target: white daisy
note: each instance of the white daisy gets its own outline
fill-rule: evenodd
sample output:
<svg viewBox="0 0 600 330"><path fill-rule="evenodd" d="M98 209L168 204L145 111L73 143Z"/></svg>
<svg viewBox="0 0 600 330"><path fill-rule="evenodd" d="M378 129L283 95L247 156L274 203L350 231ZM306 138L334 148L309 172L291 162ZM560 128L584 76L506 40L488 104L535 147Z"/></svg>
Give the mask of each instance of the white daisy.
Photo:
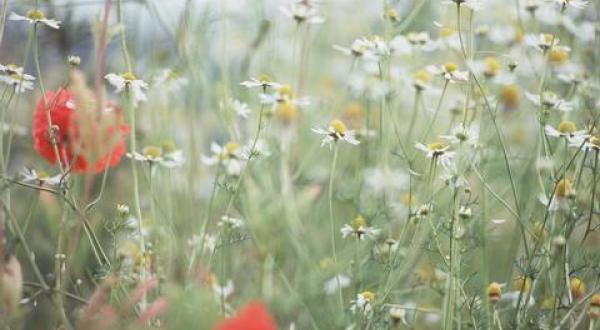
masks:
<svg viewBox="0 0 600 330"><path fill-rule="evenodd" d="M585 8L589 2L590 1L582 0L550 0L559 5L562 11L563 11L570 7L577 9L581 9L580 10Z"/></svg>
<svg viewBox="0 0 600 330"><path fill-rule="evenodd" d="M321 24L326 21L323 17L319 16L316 7L312 5L301 2L299 3L294 3L287 7L283 6L280 9L283 14L289 17L294 19L298 24L304 23L311 24Z"/></svg>
<svg viewBox="0 0 600 330"><path fill-rule="evenodd" d="M342 140L350 144L355 145L361 144L355 137L354 131L348 130L343 122L337 119L335 119L330 122L330 124L327 130L320 128L313 128L313 132L324 136L321 143L321 146L328 145L331 147L332 143Z"/></svg>
<svg viewBox="0 0 600 330"><path fill-rule="evenodd" d="M223 167L228 175L232 175L236 176L240 174L244 164L245 158L242 151L243 151L239 144L231 141L223 146L221 146L213 142L210 148L212 155L208 156L202 154L202 160L207 166L218 165Z"/></svg>
<svg viewBox="0 0 600 330"><path fill-rule="evenodd" d="M58 174L50 177L47 173L30 168L26 168L20 173L22 180L22 182L27 183L34 183L40 185L47 185L54 186L59 185L63 176L62 174Z"/></svg>
<svg viewBox="0 0 600 330"><path fill-rule="evenodd" d="M50 27L55 29L59 29L60 25L60 21L54 19L50 19L46 18L44 13L39 9L32 9L26 12L25 16L20 15L12 12L8 18L9 20L16 21L26 21L32 24L42 23Z"/></svg>
<svg viewBox="0 0 600 330"><path fill-rule="evenodd" d="M241 82L240 85L249 88L261 87L265 92L267 88L272 87L277 88L282 85L278 83L273 81L270 77L264 74L257 77L253 77L248 80Z"/></svg>
<svg viewBox="0 0 600 330"><path fill-rule="evenodd" d="M544 127L546 135L554 137L563 137L569 139L574 138L578 136L587 136L586 131L584 130L577 130L575 123L568 121L561 121L557 128L555 128L551 125L547 125Z"/></svg>
<svg viewBox="0 0 600 330"><path fill-rule="evenodd" d="M473 10L474 11L478 11L482 9L483 7L483 1L481 0L445 0L440 3L444 4L448 4L461 6L465 6Z"/></svg>
<svg viewBox="0 0 600 330"><path fill-rule="evenodd" d="M140 101L147 101L147 97L143 91L148 89L148 85L142 80L137 79L134 74L129 72L121 74L110 73L104 76L112 86L115 87L115 91L120 94L126 87L131 92L133 97L134 105L136 108Z"/></svg>
<svg viewBox="0 0 600 330"><path fill-rule="evenodd" d="M23 68L17 66L13 64L3 65L0 64L0 81L6 84L14 87L16 93L22 93L28 90L33 90L34 86L33 81L36 79L33 76L23 73Z"/></svg>
<svg viewBox="0 0 600 330"><path fill-rule="evenodd" d="M221 109L231 108L238 116L245 118L247 118L249 113L250 113L250 109L247 103L244 103L236 99L230 98L225 101L221 101L219 105Z"/></svg>
<svg viewBox="0 0 600 330"><path fill-rule="evenodd" d="M531 46L536 48L544 53L559 43L559 38L552 34L547 33L543 33L538 35L528 34L525 37L525 43Z"/></svg>
<svg viewBox="0 0 600 330"><path fill-rule="evenodd" d="M573 104L565 100L561 99L558 95L553 92L549 91L542 92L542 96L540 99L540 95L527 92L525 92L527 99L537 106L543 105L546 108L550 109L554 109L565 112L573 111Z"/></svg>
<svg viewBox="0 0 600 330"><path fill-rule="evenodd" d="M456 153L452 151L448 151L449 146L443 143L439 142L435 142L425 145L421 143L417 142L415 145L416 148L424 152L427 158L431 158L439 161L443 166L447 168L451 167L452 161Z"/></svg>
<svg viewBox="0 0 600 330"><path fill-rule="evenodd" d="M467 127L463 127L465 126L461 123L452 129L451 135L443 135L439 137L447 141L451 144L465 144L471 146L476 146L478 142L478 127L474 125Z"/></svg>
<svg viewBox="0 0 600 330"><path fill-rule="evenodd" d="M171 145L167 147L147 146L143 148L142 153L135 152L131 153L127 153L126 156L134 160L147 163L151 165L159 165L164 167L169 168L181 167L185 161L182 150L177 150Z"/></svg>
<svg viewBox="0 0 600 330"><path fill-rule="evenodd" d="M429 72L435 75L440 75L444 77L444 79L452 83L459 81L467 81L470 74L466 71L461 71L456 64L450 62L443 65L437 66L432 65L425 67Z"/></svg>
<svg viewBox="0 0 600 330"><path fill-rule="evenodd" d="M368 316L372 313L373 309L373 305L375 298L375 294L370 291L364 291L356 295L356 299L351 301L351 305L350 309L352 313L356 314L357 313L361 313Z"/></svg>
<svg viewBox="0 0 600 330"><path fill-rule="evenodd" d="M351 55L355 57L361 57L365 55L368 51L370 46L370 41L365 37L361 37L363 38L355 39L349 48L337 45L333 45L333 48L341 52L346 55Z"/></svg>
<svg viewBox="0 0 600 330"><path fill-rule="evenodd" d="M366 222L366 221L363 217L359 215L354 219L352 220L351 224L345 224L340 230L343 238L347 238L349 236L353 235L360 240L364 240L366 236L374 240L380 234L381 230L373 227L369 227Z"/></svg>

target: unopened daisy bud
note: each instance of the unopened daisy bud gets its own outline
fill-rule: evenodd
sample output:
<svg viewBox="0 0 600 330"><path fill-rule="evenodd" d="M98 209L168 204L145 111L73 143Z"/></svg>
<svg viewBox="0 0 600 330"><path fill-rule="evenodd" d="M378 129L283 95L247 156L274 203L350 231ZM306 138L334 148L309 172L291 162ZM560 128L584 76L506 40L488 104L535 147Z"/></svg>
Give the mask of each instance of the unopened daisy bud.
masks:
<svg viewBox="0 0 600 330"><path fill-rule="evenodd" d="M387 8L384 10L383 17L384 19L389 21L392 22L398 22L400 18L398 12L393 8Z"/></svg>
<svg viewBox="0 0 600 330"><path fill-rule="evenodd" d="M572 296L575 300L579 300L585 296L586 289L585 284L582 280L576 277L570 279L569 285L569 289Z"/></svg>
<svg viewBox="0 0 600 330"><path fill-rule="evenodd" d="M484 37L484 36L488 35L489 31L489 26L487 25L481 25L475 28L475 34L480 37Z"/></svg>
<svg viewBox="0 0 600 330"><path fill-rule="evenodd" d="M556 185L554 192L556 198L561 198L570 197L574 196L574 192L571 183L568 179L561 179Z"/></svg>
<svg viewBox="0 0 600 330"><path fill-rule="evenodd" d="M596 319L600 318L600 294L594 294L590 299L590 303L589 314L590 318L595 319Z"/></svg>
<svg viewBox="0 0 600 330"><path fill-rule="evenodd" d="M537 10L538 9L540 4L539 1L540 0L528 0L525 5L525 9L532 15L534 15Z"/></svg>
<svg viewBox="0 0 600 330"><path fill-rule="evenodd" d="M520 276L516 278L515 278L512 283L513 290L521 292L527 292L530 290L531 286L531 279L528 277Z"/></svg>
<svg viewBox="0 0 600 330"><path fill-rule="evenodd" d="M122 217L125 217L129 215L130 211L129 206L126 204L117 204L117 210L118 214Z"/></svg>
<svg viewBox="0 0 600 330"><path fill-rule="evenodd" d="M557 245L555 246L561 247L565 246L567 242L566 241L565 237L562 235L556 235L552 240L552 244Z"/></svg>
<svg viewBox="0 0 600 330"><path fill-rule="evenodd" d="M518 63L515 61L513 61L507 64L509 71L513 72L518 67Z"/></svg>
<svg viewBox="0 0 600 330"><path fill-rule="evenodd" d="M493 57L486 57L483 62L484 66L484 74L487 78L496 76L499 72L501 67L497 60Z"/></svg>
<svg viewBox="0 0 600 330"><path fill-rule="evenodd" d="M464 220L467 220L471 218L472 214L471 208L461 206L459 210L459 217Z"/></svg>
<svg viewBox="0 0 600 330"><path fill-rule="evenodd" d="M393 326L395 327L399 326L399 325L405 317L406 315L406 310L401 308L391 308L389 311L389 316Z"/></svg>
<svg viewBox="0 0 600 330"><path fill-rule="evenodd" d="M69 56L68 58L68 62L70 66L75 67L79 67L81 63L81 60L79 56Z"/></svg>
<svg viewBox="0 0 600 330"><path fill-rule="evenodd" d="M492 303L496 303L501 297L502 293L501 285L497 282L493 282L488 285L488 286L486 291L489 299Z"/></svg>

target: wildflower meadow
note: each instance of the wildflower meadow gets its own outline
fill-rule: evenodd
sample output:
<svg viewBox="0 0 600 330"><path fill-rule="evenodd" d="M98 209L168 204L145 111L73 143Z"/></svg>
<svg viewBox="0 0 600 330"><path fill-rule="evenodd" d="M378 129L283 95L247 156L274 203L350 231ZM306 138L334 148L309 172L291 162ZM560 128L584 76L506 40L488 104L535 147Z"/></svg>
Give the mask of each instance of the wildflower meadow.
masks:
<svg viewBox="0 0 600 330"><path fill-rule="evenodd" d="M377 330L382 329L600 329L600 0L0 0L0 328L9 329Z"/></svg>

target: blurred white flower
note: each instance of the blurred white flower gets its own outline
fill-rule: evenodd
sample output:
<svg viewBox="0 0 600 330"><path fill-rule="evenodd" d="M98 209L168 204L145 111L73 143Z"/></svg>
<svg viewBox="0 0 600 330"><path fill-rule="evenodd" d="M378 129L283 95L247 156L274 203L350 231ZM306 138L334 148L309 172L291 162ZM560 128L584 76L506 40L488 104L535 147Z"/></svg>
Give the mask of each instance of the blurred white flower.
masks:
<svg viewBox="0 0 600 330"><path fill-rule="evenodd" d="M110 74L105 75L105 79L115 88L115 92L120 93L126 88L132 93L133 99L133 104L136 108L140 101L147 101L147 97L143 91L148 89L148 85L142 80L137 79L134 74L130 72L127 72L122 74L108 73Z"/></svg>
<svg viewBox="0 0 600 330"><path fill-rule="evenodd" d="M243 220L238 218L231 217L227 215L223 215L225 216L222 216L220 221L217 224L217 226L222 227L224 227L228 229L236 229L241 228L244 224Z"/></svg>
<svg viewBox="0 0 600 330"><path fill-rule="evenodd" d="M563 121L559 123L557 129L550 125L545 125L544 129L546 134L546 135L554 137L563 137L569 140L576 137L581 136L587 136L586 131L584 130L577 130L576 126L573 122L567 121Z"/></svg>
<svg viewBox="0 0 600 330"><path fill-rule="evenodd" d="M358 240L363 240L367 237L374 239L380 234L381 230L373 227L369 227L366 222L366 221L363 217L359 215L354 219L352 220L351 224L345 224L341 229L342 238L346 238L351 235L355 236Z"/></svg>
<svg viewBox="0 0 600 330"><path fill-rule="evenodd" d="M353 145L357 145L361 143L355 138L354 131L348 130L343 122L339 120L335 119L331 121L329 126L327 130L320 128L313 128L313 132L324 136L321 143L321 146L328 145L330 146L334 143L341 140Z"/></svg>
<svg viewBox="0 0 600 330"><path fill-rule="evenodd" d="M434 75L440 75L447 81L453 83L459 81L467 81L470 74L466 71L461 71L456 64L450 62L443 65L437 66L431 65L426 67L427 71Z"/></svg>
<svg viewBox="0 0 600 330"><path fill-rule="evenodd" d="M298 2L300 3L295 3L288 6L284 6L280 7L281 12L286 16L292 18L299 24L303 23L312 24L320 24L326 21L323 17L319 16L316 8L313 4L302 2Z"/></svg>
<svg viewBox="0 0 600 330"><path fill-rule="evenodd" d="M27 183L33 183L39 185L47 185L54 186L59 185L63 176L62 174L58 174L50 177L47 173L30 168L26 168L20 173L22 180L22 182Z"/></svg>
<svg viewBox="0 0 600 330"><path fill-rule="evenodd" d="M282 85L276 82L272 81L270 77L266 75L262 75L258 77L253 77L248 80L241 82L240 85L241 85L248 88L252 88L261 87L265 92L267 88L272 87L277 88Z"/></svg>
<svg viewBox="0 0 600 330"><path fill-rule="evenodd" d="M370 291L364 291L356 295L356 299L351 301L351 305L350 309L352 313L356 314L357 313L361 313L367 316L370 316L373 310L373 305L375 298L375 294Z"/></svg>
<svg viewBox="0 0 600 330"><path fill-rule="evenodd" d="M182 150L177 150L173 148L164 148L153 146L147 146L143 148L142 153L136 152L130 153L132 152L127 153L126 156L134 160L147 163L151 165L159 165L168 168L173 168L182 166L185 160L183 154Z"/></svg>
<svg viewBox="0 0 600 330"><path fill-rule="evenodd" d="M364 56L368 52L370 44L369 40L364 37L357 39L355 39L349 48L337 45L333 45L333 48L341 52L346 55L351 55L356 57L360 57Z"/></svg>
<svg viewBox="0 0 600 330"><path fill-rule="evenodd" d="M351 282L351 279L347 276L343 274L339 274L326 281L324 285L324 290L327 295L332 295L338 292L339 292L340 288L345 288L349 286Z"/></svg>
<svg viewBox="0 0 600 330"><path fill-rule="evenodd" d="M483 7L483 1L481 0L445 0L440 3L444 4L448 4L452 5L465 6L473 10L474 11L478 11L482 9Z"/></svg>
<svg viewBox="0 0 600 330"><path fill-rule="evenodd" d="M426 157L431 159L438 160L443 166L447 168L451 167L455 152L448 150L449 146L443 143L439 142L435 142L425 145L421 143L417 142L415 145L415 147L425 153Z"/></svg>
<svg viewBox="0 0 600 330"><path fill-rule="evenodd" d="M549 0L552 1L560 6L561 10L565 10L570 7L572 8L579 9L584 9L585 7L589 2L590 1L582 0Z"/></svg>
<svg viewBox="0 0 600 330"><path fill-rule="evenodd" d="M212 142L210 148L212 155L208 156L202 154L202 161L207 165L212 166L217 164L224 167L228 175L239 175L243 167L245 159L243 156L242 149L238 143L230 142L221 147L219 144Z"/></svg>
<svg viewBox="0 0 600 330"><path fill-rule="evenodd" d="M525 92L527 99L538 107L542 105L546 108L550 109L554 109L565 112L573 111L573 104L563 99L559 98L559 96L553 92L549 91L543 92L541 98L539 94L535 94L527 92Z"/></svg>
<svg viewBox="0 0 600 330"><path fill-rule="evenodd" d="M468 127L464 127L463 123L459 123L458 125L453 128L450 135L443 135L439 137L447 141L451 144L463 144L471 146L477 146L479 136L478 132L479 128L475 125L471 125Z"/></svg>
<svg viewBox="0 0 600 330"><path fill-rule="evenodd" d="M238 116L245 118L247 118L249 113L250 113L250 109L247 103L244 103L236 99L230 98L225 101L221 101L219 104L220 108L223 109L231 108Z"/></svg>
<svg viewBox="0 0 600 330"><path fill-rule="evenodd" d="M60 21L54 19L50 19L46 18L44 13L39 9L32 9L26 12L25 16L20 15L13 12L9 15L8 20L17 21L26 21L33 24L41 23L55 29L59 29L60 25Z"/></svg>
<svg viewBox="0 0 600 330"><path fill-rule="evenodd" d="M0 81L15 88L15 93L22 93L28 90L33 90L34 87L33 82L36 79L33 76L23 73L23 68L17 66L13 64L4 65L0 64Z"/></svg>

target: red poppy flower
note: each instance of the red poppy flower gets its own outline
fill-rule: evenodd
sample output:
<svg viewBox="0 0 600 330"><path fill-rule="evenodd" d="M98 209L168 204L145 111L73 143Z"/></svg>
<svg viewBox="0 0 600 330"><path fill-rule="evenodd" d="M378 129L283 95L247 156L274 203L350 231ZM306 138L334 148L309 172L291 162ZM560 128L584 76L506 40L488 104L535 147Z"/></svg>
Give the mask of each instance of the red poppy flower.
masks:
<svg viewBox="0 0 600 330"><path fill-rule="evenodd" d="M70 168L76 172L88 172L95 173L103 171L107 166L111 167L116 166L126 151L125 138L129 132L129 128L124 122L120 108L108 105L100 116L91 116L77 109L75 97L70 90L61 88L55 92L49 90L44 98L38 102L36 110L33 115L33 146L35 151L52 164L56 163L56 153L49 138L48 129L48 120L45 102L46 102L52 125L56 130L55 137L60 160L65 168Z"/></svg>
<svg viewBox="0 0 600 330"><path fill-rule="evenodd" d="M272 318L262 303L255 301L247 304L240 310L236 316L227 319L220 323L214 330L276 330L276 325Z"/></svg>

